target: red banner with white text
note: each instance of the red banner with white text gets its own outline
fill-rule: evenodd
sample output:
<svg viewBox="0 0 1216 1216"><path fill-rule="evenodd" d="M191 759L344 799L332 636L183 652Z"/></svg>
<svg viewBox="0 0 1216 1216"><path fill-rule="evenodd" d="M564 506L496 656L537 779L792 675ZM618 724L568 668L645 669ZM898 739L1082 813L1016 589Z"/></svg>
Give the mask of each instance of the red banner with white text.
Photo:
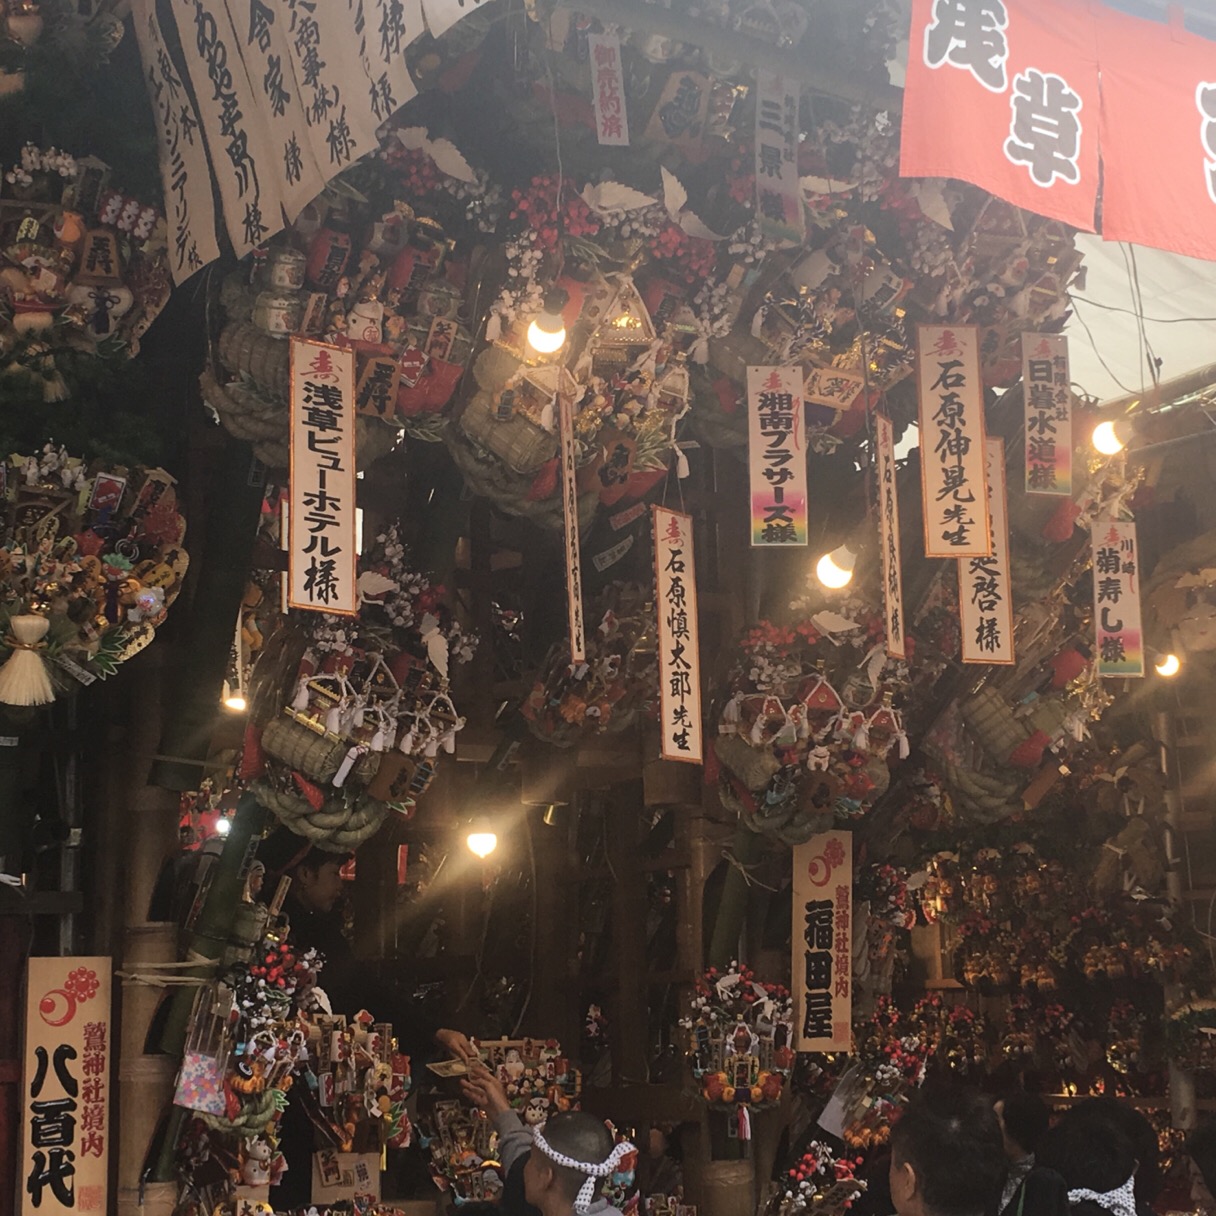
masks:
<svg viewBox="0 0 1216 1216"><path fill-rule="evenodd" d="M1173 25L1136 19L1104 8L1098 26L1103 85L1101 133L1104 169L1102 228L1105 239L1127 241L1200 258L1216 259L1216 44Z"/></svg>
<svg viewBox="0 0 1216 1216"><path fill-rule="evenodd" d="M1099 181L1099 83L1095 23L1087 0L914 0L903 113L901 172L903 176L948 177L970 182L1026 210L1093 232Z"/></svg>

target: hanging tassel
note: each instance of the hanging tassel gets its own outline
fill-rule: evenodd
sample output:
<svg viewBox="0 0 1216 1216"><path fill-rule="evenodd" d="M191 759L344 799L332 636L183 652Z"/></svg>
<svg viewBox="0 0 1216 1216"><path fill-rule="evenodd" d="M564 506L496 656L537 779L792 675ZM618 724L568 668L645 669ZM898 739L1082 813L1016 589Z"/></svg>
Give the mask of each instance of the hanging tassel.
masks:
<svg viewBox="0 0 1216 1216"><path fill-rule="evenodd" d="M415 743L415 735L412 729L405 732L401 737L398 744L398 750L406 755L410 755L414 749Z"/></svg>
<svg viewBox="0 0 1216 1216"><path fill-rule="evenodd" d="M444 734L442 740L442 747L445 754L451 755L455 753L456 749L456 741L455 737L457 728L453 727Z"/></svg>
<svg viewBox="0 0 1216 1216"><path fill-rule="evenodd" d="M46 705L55 701L55 694L42 656L38 652L45 649L44 638L49 628L49 621L45 617L32 614L13 616L9 623L10 632L4 643L12 649L11 656L0 670L0 703L18 706Z"/></svg>
<svg viewBox="0 0 1216 1216"><path fill-rule="evenodd" d="M351 719L351 725L353 729L362 729L365 719L365 703L361 698L356 704L356 708Z"/></svg>
<svg viewBox="0 0 1216 1216"><path fill-rule="evenodd" d="M751 1122L749 1108L743 1104L737 1107L738 1139L742 1142L751 1141Z"/></svg>
<svg viewBox="0 0 1216 1216"><path fill-rule="evenodd" d="M297 689L292 702L292 709L299 712L303 712L307 710L309 706L309 680L307 676L302 676L298 682Z"/></svg>
<svg viewBox="0 0 1216 1216"><path fill-rule="evenodd" d="M336 788L342 788L353 767L366 751L365 747L357 745L349 749L332 781L332 785Z"/></svg>
<svg viewBox="0 0 1216 1216"><path fill-rule="evenodd" d="M676 447L676 470L678 479L683 480L687 478L690 474L689 462L685 452L682 448Z"/></svg>
<svg viewBox="0 0 1216 1216"><path fill-rule="evenodd" d="M385 749L385 733L382 725L373 735L370 745L370 750L375 753L382 753Z"/></svg>
<svg viewBox="0 0 1216 1216"><path fill-rule="evenodd" d="M910 752L910 746L907 734L901 729L896 737L898 746L898 755L900 760L904 760L908 759Z"/></svg>
<svg viewBox="0 0 1216 1216"><path fill-rule="evenodd" d="M336 706L326 714L325 724L327 732L334 735L341 735L342 731L342 716L340 707Z"/></svg>

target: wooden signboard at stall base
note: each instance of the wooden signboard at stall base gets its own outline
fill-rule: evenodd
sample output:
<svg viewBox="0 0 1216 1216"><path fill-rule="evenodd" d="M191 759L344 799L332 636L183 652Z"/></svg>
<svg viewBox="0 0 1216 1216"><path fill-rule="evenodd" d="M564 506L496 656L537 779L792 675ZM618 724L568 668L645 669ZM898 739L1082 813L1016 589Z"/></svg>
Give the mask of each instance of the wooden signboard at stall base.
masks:
<svg viewBox="0 0 1216 1216"><path fill-rule="evenodd" d="M62 1213L104 1216L109 1212L108 1169L110 1148L109 1089L111 1066L111 959L107 957L30 958L27 973L24 1067L20 1104L22 1156L20 1171L21 1212L26 1216L57 1216Z"/></svg>
<svg viewBox="0 0 1216 1216"><path fill-rule="evenodd" d="M799 1052L824 1052L847 1051L851 1045L852 983L852 921L853 853L851 832L834 830L816 836L793 851L793 921L791 987L794 1000L794 1049Z"/></svg>

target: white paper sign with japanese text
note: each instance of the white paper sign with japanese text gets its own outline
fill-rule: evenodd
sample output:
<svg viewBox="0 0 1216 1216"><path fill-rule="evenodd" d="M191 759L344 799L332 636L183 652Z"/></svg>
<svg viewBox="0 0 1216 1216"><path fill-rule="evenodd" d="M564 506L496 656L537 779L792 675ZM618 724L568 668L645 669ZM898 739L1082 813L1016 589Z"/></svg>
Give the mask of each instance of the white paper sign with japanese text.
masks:
<svg viewBox="0 0 1216 1216"><path fill-rule="evenodd" d="M30 958L27 971L24 1068L20 1106L23 1154L20 1167L21 1211L28 1216L54 1216L65 1213L105 1216L109 1211L108 1172L111 1138L110 1112L112 963L109 957Z"/></svg>
<svg viewBox="0 0 1216 1216"><path fill-rule="evenodd" d="M851 832L834 830L817 836L793 849L793 916L791 988L794 1001L794 1050L798 1052L848 1051L851 1045L852 991L853 846Z"/></svg>
<svg viewBox="0 0 1216 1216"><path fill-rule="evenodd" d="M219 256L210 168L203 142L201 118L166 47L157 16L155 0L133 0L133 22L157 132L159 165L163 184L168 228L168 259L174 282L179 284Z"/></svg>
<svg viewBox="0 0 1216 1216"><path fill-rule="evenodd" d="M802 375L800 367L749 366L747 371L749 434L749 490L752 546L808 544L808 517L805 421Z"/></svg>
<svg viewBox="0 0 1216 1216"><path fill-rule="evenodd" d="M364 85L368 105L377 121L383 122L418 93L407 65L405 48L426 31L420 0L346 0L354 18L354 30L360 40L359 51L366 79Z"/></svg>
<svg viewBox="0 0 1216 1216"><path fill-rule="evenodd" d="M986 443L992 554L959 559L959 602L963 662L1010 665L1014 663L1014 624L1009 557L1005 445L1002 439L988 439Z"/></svg>
<svg viewBox="0 0 1216 1216"><path fill-rule="evenodd" d="M562 493L568 604L568 622L571 663L582 663L585 659L585 628L581 582L581 566L576 459L572 396L566 392L558 392L559 441L559 458L561 465L561 479L560 488Z"/></svg>
<svg viewBox="0 0 1216 1216"><path fill-rule="evenodd" d="M918 379L919 425L926 557L954 558L989 554L991 546L986 475L984 405L976 327L963 325L939 326L918 326Z"/></svg>
<svg viewBox="0 0 1216 1216"><path fill-rule="evenodd" d="M289 592L290 607L353 616L358 608L357 570L355 351L294 337L290 341L290 390L291 394Z"/></svg>
<svg viewBox="0 0 1216 1216"><path fill-rule="evenodd" d="M699 763L703 760L697 595L692 516L657 506L652 508L654 532L660 702L661 755L663 759Z"/></svg>
<svg viewBox="0 0 1216 1216"><path fill-rule="evenodd" d="M587 39L590 65L597 137L599 145L628 146L630 141L626 105L620 42L616 34L590 34Z"/></svg>
<svg viewBox="0 0 1216 1216"><path fill-rule="evenodd" d="M902 659L906 657L905 632L902 593L902 574L894 429L891 420L883 414L875 414L880 533L883 562L883 579L887 653L892 657Z"/></svg>
<svg viewBox="0 0 1216 1216"><path fill-rule="evenodd" d="M1094 610L1097 653L1097 674L1102 677L1143 677L1145 673L1145 656L1142 636L1139 568L1136 525L1129 521L1097 521L1092 524Z"/></svg>
<svg viewBox="0 0 1216 1216"><path fill-rule="evenodd" d="M265 124L259 100L254 93L241 56L241 44L223 0L179 0L174 8L185 68L197 97L207 144L223 208L224 220L233 249L239 257L260 245L284 226L280 157Z"/></svg>
<svg viewBox="0 0 1216 1216"><path fill-rule="evenodd" d="M1023 388L1025 419L1025 492L1072 497L1073 455L1071 382L1067 340L1066 336L1024 333L1021 338L1023 363Z"/></svg>
<svg viewBox="0 0 1216 1216"><path fill-rule="evenodd" d="M756 215L764 235L785 244L801 244L806 235L803 199L798 165L800 88L797 81L761 70L757 72L755 138Z"/></svg>
<svg viewBox="0 0 1216 1216"><path fill-rule="evenodd" d="M484 0L423 0L423 7L428 28L434 37L439 38L452 26L481 6Z"/></svg>
<svg viewBox="0 0 1216 1216"><path fill-rule="evenodd" d="M241 57L250 92L257 101L274 157L273 162L287 219L291 222L321 191L329 179L316 158L308 137L308 119L303 99L304 94L294 74L287 28L289 17L286 8L271 0L225 0L232 26L239 39Z"/></svg>

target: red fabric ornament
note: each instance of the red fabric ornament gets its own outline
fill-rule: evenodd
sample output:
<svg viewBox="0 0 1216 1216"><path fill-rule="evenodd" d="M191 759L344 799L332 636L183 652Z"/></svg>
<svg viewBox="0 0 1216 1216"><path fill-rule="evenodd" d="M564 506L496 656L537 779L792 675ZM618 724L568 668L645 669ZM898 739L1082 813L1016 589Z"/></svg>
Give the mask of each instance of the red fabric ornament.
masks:
<svg viewBox="0 0 1216 1216"><path fill-rule="evenodd" d="M1042 529L1042 534L1045 539L1058 543L1062 543L1070 539L1073 533L1076 520L1081 512L1081 507L1070 499L1063 499L1052 516Z"/></svg>
<svg viewBox="0 0 1216 1216"><path fill-rule="evenodd" d="M1049 663L1054 671L1050 687L1054 690L1061 690L1082 673L1087 665L1087 661L1076 648L1068 648L1053 656Z"/></svg>
<svg viewBox="0 0 1216 1216"><path fill-rule="evenodd" d="M1029 738L1014 748L1007 761L1013 766L1027 770L1037 769L1041 764L1044 751L1050 742L1050 738L1043 730L1036 730Z"/></svg>
<svg viewBox="0 0 1216 1216"><path fill-rule="evenodd" d="M541 501L550 497L557 491L558 477L558 459L554 458L543 465L537 473L527 494L527 499L534 502Z"/></svg>
<svg viewBox="0 0 1216 1216"><path fill-rule="evenodd" d="M320 788L306 779L297 772L293 771L291 775L301 794L314 809L320 810L324 803L324 794Z"/></svg>

